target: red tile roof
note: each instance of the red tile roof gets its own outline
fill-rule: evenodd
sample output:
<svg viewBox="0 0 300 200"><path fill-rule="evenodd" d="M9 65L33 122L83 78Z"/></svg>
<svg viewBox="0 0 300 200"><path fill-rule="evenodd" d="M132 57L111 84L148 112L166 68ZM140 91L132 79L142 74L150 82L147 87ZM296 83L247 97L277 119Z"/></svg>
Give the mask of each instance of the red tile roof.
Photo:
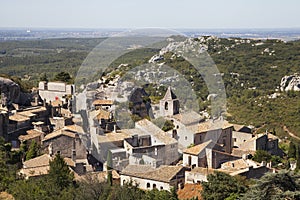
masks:
<svg viewBox="0 0 300 200"><path fill-rule="evenodd" d="M199 184L185 184L183 189L181 189L177 191L178 197L178 198L183 200L186 199L190 199L194 197L198 197L198 200L199 200L203 199L201 198L201 194L202 186Z"/></svg>

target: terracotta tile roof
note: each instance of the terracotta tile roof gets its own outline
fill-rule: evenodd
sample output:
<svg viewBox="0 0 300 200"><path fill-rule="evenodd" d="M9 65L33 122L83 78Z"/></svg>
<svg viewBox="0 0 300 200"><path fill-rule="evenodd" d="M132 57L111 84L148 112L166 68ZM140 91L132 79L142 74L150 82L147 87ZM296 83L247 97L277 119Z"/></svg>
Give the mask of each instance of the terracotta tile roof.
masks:
<svg viewBox="0 0 300 200"><path fill-rule="evenodd" d="M208 141L207 141L201 144L199 144L193 147L187 148L188 149L184 150L184 154L185 153L193 155L198 155L204 150L206 149L204 148L212 148L216 145L210 140Z"/></svg>
<svg viewBox="0 0 300 200"><path fill-rule="evenodd" d="M195 133L203 133L214 130L221 129L219 128L226 129L234 126L226 121L222 120L210 120L208 121L202 122L198 124L189 126L186 127Z"/></svg>
<svg viewBox="0 0 300 200"><path fill-rule="evenodd" d="M73 132L69 130L65 130L61 129L56 131L55 131L45 136L43 140L44 141L57 137L63 135L74 138L76 137L76 133Z"/></svg>
<svg viewBox="0 0 300 200"><path fill-rule="evenodd" d="M195 173L199 173L204 175L213 174L216 170L217 169L210 168L196 167L190 170L192 171L189 172Z"/></svg>
<svg viewBox="0 0 300 200"><path fill-rule="evenodd" d="M23 163L23 168L32 168L44 166L48 166L49 164L49 162L51 158L48 154L44 154L44 155L39 156L35 158L28 160Z"/></svg>
<svg viewBox="0 0 300 200"><path fill-rule="evenodd" d="M157 181L169 183L170 181L176 177L176 175L184 168L181 166L171 166L163 165L158 168L151 168L150 166L140 165L128 165L121 173L121 174L140 178L144 179L155 180Z"/></svg>
<svg viewBox="0 0 300 200"><path fill-rule="evenodd" d="M180 200L182 199L183 200L190 199L194 197L194 198L198 197L198 200L199 200L203 199L201 197L202 186L199 184L185 184L183 189L180 189L177 191L178 197Z"/></svg>
<svg viewBox="0 0 300 200"><path fill-rule="evenodd" d="M18 114L26 117L33 117L37 115L35 114L30 111L21 111L23 112L18 112Z"/></svg>
<svg viewBox="0 0 300 200"><path fill-rule="evenodd" d="M20 173L25 175L27 177L39 176L48 174L48 172L50 169L49 165L45 166L43 166L32 168L22 168L20 171Z"/></svg>
<svg viewBox="0 0 300 200"><path fill-rule="evenodd" d="M178 121L187 126L188 125L198 124L199 122L203 120L203 117L201 115L194 111L189 111L191 112L186 112L174 115L171 117Z"/></svg>
<svg viewBox="0 0 300 200"><path fill-rule="evenodd" d="M125 130L121 130L121 131L116 132L118 133L112 133L114 132L107 133L103 135L97 135L98 141L100 143L105 143L117 141L122 141L127 138L130 138L131 136L131 135L125 132L123 131Z"/></svg>
<svg viewBox="0 0 300 200"><path fill-rule="evenodd" d="M98 172L94 172L88 173L84 175L80 176L78 180L82 181L83 180L87 181L92 180L96 180L100 182L106 182L107 180L107 171L100 171ZM120 177L117 171L116 170L112 170L112 175L113 179L120 179Z"/></svg>
<svg viewBox="0 0 300 200"><path fill-rule="evenodd" d="M97 112L96 116L98 120L105 119L106 120L110 119L110 112L107 111L102 109L100 109L95 112Z"/></svg>
<svg viewBox="0 0 300 200"><path fill-rule="evenodd" d="M30 112L35 113L42 112L48 110L44 107L39 107L37 108L31 109Z"/></svg>
<svg viewBox="0 0 300 200"><path fill-rule="evenodd" d="M44 133L34 129L32 129L25 132L28 134L24 135L21 135L17 138L21 141L24 141L29 140L34 138L39 137Z"/></svg>
<svg viewBox="0 0 300 200"><path fill-rule="evenodd" d="M64 160L68 166L75 167L76 165L76 164L71 158L65 157Z"/></svg>
<svg viewBox="0 0 300 200"><path fill-rule="evenodd" d="M22 115L16 114L13 115L9 116L9 120L20 122L28 121L31 119Z"/></svg>
<svg viewBox="0 0 300 200"><path fill-rule="evenodd" d="M243 169L249 167L249 165L246 161L242 159L237 159L239 160L231 161L227 162L222 164L222 169L231 170L236 170Z"/></svg>
<svg viewBox="0 0 300 200"><path fill-rule="evenodd" d="M160 141L164 143L165 144L173 144L177 143L177 140L171 137L170 136L169 134L163 131L158 127L150 121L146 119L144 119L137 122L136 123L136 128L131 131L132 132L136 131L137 133L141 132L146 135L148 135L146 134L152 135Z"/></svg>
<svg viewBox="0 0 300 200"><path fill-rule="evenodd" d="M234 124L232 124L234 128L234 130L238 132L243 128L246 127L244 125Z"/></svg>
<svg viewBox="0 0 300 200"><path fill-rule="evenodd" d="M93 104L94 105L112 105L113 103L113 101L112 100L102 99L98 99L94 101Z"/></svg>
<svg viewBox="0 0 300 200"><path fill-rule="evenodd" d="M84 134L84 131L82 127L78 125L74 124L73 125L69 125L64 127L64 130L69 130L80 134Z"/></svg>
<svg viewBox="0 0 300 200"><path fill-rule="evenodd" d="M20 171L20 173L26 175L27 177L36 176L47 174L50 168L49 163L55 157L50 157L50 155L48 154L44 154L42 155L37 157L26 161L23 163L23 167ZM68 166L73 167L75 167L75 163L72 159L68 158L64 158L64 160Z"/></svg>
<svg viewBox="0 0 300 200"><path fill-rule="evenodd" d="M11 116L9 116L9 119L15 121L25 121L30 119L30 117L33 117L37 115L36 113L43 111L46 111L46 108L44 107L36 107L38 108L34 108L23 111L18 112L15 114Z"/></svg>

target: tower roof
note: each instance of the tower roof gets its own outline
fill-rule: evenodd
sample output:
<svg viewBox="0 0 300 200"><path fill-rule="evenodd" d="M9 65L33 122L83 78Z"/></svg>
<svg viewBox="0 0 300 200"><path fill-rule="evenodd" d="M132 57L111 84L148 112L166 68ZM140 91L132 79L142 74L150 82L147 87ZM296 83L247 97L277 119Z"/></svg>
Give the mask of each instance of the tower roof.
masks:
<svg viewBox="0 0 300 200"><path fill-rule="evenodd" d="M170 85L167 90L163 99L164 100L172 100L177 99L177 97L173 92L171 89Z"/></svg>

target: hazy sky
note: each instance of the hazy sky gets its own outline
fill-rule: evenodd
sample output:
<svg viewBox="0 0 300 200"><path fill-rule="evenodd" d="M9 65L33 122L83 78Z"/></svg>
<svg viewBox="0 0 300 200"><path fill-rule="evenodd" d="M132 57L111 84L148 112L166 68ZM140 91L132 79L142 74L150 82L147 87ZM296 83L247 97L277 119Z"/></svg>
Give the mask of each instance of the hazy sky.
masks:
<svg viewBox="0 0 300 200"><path fill-rule="evenodd" d="M0 0L0 27L23 27L28 28L39 27L62 28L131 28L152 27L175 28L300 28L300 1L298 0L239 0L144 0Z"/></svg>

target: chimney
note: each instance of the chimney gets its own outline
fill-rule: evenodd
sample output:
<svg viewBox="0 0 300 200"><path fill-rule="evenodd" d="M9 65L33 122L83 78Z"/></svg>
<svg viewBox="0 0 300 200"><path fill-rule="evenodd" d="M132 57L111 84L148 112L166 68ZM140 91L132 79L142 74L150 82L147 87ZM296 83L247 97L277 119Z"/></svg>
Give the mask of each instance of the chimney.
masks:
<svg viewBox="0 0 300 200"><path fill-rule="evenodd" d="M74 149L72 149L72 153L71 158L75 163L76 161L76 150Z"/></svg>
<svg viewBox="0 0 300 200"><path fill-rule="evenodd" d="M34 97L35 103L36 107L38 104L38 96L36 96Z"/></svg>
<svg viewBox="0 0 300 200"><path fill-rule="evenodd" d="M43 103L43 107L46 107L46 99L44 97Z"/></svg>
<svg viewBox="0 0 300 200"><path fill-rule="evenodd" d="M113 132L116 133L117 133L117 125L115 124L112 126L114 127Z"/></svg>
<svg viewBox="0 0 300 200"><path fill-rule="evenodd" d="M54 155L53 154L53 150L52 143L50 143L48 147L48 151L50 156Z"/></svg>

